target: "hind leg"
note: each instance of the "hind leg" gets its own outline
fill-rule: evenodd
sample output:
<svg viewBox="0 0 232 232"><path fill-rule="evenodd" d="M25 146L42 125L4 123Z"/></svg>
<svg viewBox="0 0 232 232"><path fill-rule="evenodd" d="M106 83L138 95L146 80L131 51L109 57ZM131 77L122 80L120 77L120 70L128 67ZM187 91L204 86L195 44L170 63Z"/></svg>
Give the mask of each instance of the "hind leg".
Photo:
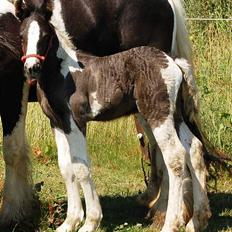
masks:
<svg viewBox="0 0 232 232"><path fill-rule="evenodd" d="M207 225L208 220L211 214L210 212L208 199L207 195L206 184L206 177L207 173L206 168L204 163L203 152L203 148L202 144L191 132L185 123L182 121L179 128L179 136L182 143L188 152L189 155L186 160L189 169L191 174L192 179L193 197L194 204L193 207L193 214L192 218L187 225L186 231L193 232L202 231Z"/></svg>
<svg viewBox="0 0 232 232"><path fill-rule="evenodd" d="M166 212L167 206L169 182L168 181L168 175L166 167L163 159L162 154L156 142L152 131L150 127L146 121L141 114L137 114L136 116L140 124L143 128L149 140L150 150L151 173L149 179L148 185L146 191L138 197L138 202L142 205L144 205L150 209L147 216L149 218L153 218L153 226L160 228L163 224Z"/></svg>
<svg viewBox="0 0 232 232"><path fill-rule="evenodd" d="M23 82L18 84L18 89L21 85L23 89L19 90L15 90L15 93L20 94L18 97L13 94L14 98L13 100L11 95L8 99L7 94L12 94L12 91L6 91L5 96L8 100L6 105L3 104L1 111L2 122L3 126L3 152L5 164L5 180L3 194L3 198L0 219L2 225L9 225L20 222L25 218L31 217L36 209L33 209L33 196L31 172L29 153L29 147L26 140L25 131L25 120L27 108L28 90L28 85L25 83L23 87ZM11 85L7 85L5 88L9 87Z"/></svg>
<svg viewBox="0 0 232 232"><path fill-rule="evenodd" d="M185 225L184 216L185 215L184 208L185 208L184 203L182 191L183 191L183 184L184 174L186 167L185 160L186 152L179 139L175 129L173 119L170 115L161 126L153 128L153 133L161 151L163 155L164 161L168 171L169 181L169 190L167 211L164 225L161 232L174 232L178 231L181 226Z"/></svg>
<svg viewBox="0 0 232 232"><path fill-rule="evenodd" d="M142 194L137 199L140 204L145 206L149 208L153 205L155 201L159 196L161 180L161 175L157 175L163 170L158 170L156 169L160 166L156 164L156 155L158 151L159 153L159 149L158 147L151 129L144 118L143 118L141 114L137 114L136 117L139 123L142 127L146 134L149 140L149 144L150 154L151 155L150 159L151 165L151 173L146 191Z"/></svg>

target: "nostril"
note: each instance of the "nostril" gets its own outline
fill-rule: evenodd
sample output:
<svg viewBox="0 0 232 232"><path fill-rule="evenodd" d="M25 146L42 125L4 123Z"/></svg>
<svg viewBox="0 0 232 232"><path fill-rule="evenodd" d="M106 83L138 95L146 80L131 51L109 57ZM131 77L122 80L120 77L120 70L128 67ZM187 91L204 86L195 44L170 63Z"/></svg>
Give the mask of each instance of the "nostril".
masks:
<svg viewBox="0 0 232 232"><path fill-rule="evenodd" d="M33 70L32 67L28 67L30 68L27 68L29 74L32 74Z"/></svg>
<svg viewBox="0 0 232 232"><path fill-rule="evenodd" d="M38 63L39 64L35 64L33 67L33 72L35 73L39 73L41 68L40 64Z"/></svg>

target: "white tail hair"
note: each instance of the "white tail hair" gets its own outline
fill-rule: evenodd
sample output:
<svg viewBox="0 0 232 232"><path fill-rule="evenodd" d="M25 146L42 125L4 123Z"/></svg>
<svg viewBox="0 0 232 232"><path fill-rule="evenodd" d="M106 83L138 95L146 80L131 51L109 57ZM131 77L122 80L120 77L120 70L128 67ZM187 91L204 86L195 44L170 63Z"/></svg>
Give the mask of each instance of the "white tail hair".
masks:
<svg viewBox="0 0 232 232"><path fill-rule="evenodd" d="M192 64L192 55L191 44L189 39L188 32L186 25L186 14L183 5L184 4L183 0L168 0L173 10L174 16L174 23L173 38L171 55L174 56L181 57L187 59L190 64Z"/></svg>
<svg viewBox="0 0 232 232"><path fill-rule="evenodd" d="M182 94L185 99L185 105L184 107L187 111L190 116L191 119L193 119L199 111L199 99L198 92L196 84L195 77L193 73L192 67L190 63L186 59L182 58L176 58L175 61L175 63L179 66L183 73L183 76L185 83L183 83L183 90Z"/></svg>

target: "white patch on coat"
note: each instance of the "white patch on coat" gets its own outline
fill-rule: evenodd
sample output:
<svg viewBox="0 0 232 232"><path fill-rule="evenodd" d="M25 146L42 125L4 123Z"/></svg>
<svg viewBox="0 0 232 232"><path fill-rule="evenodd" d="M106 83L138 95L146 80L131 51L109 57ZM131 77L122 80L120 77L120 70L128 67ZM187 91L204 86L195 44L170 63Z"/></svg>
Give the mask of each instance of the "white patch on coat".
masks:
<svg viewBox="0 0 232 232"><path fill-rule="evenodd" d="M91 108L91 117L93 117L93 118L97 116L101 111L102 107L103 108L101 104L98 102L97 97L97 92L94 92L90 94L91 99L92 97L91 101L92 99L91 103L92 102L90 106Z"/></svg>
<svg viewBox="0 0 232 232"><path fill-rule="evenodd" d="M82 69L79 65L75 50L70 49L66 47L66 51L63 47L62 43L60 41L59 46L59 47L57 51L57 57L60 59L62 59L61 66L61 71L60 71L64 78L66 78L69 72L83 71L82 70Z"/></svg>
<svg viewBox="0 0 232 232"><path fill-rule="evenodd" d="M188 155L186 160L191 174L192 179L193 193L193 200L194 204L193 209L193 216L186 228L190 230L186 231L202 231L207 225L208 218L212 215L209 208L209 203L207 195L206 182L207 171L204 163L203 152L203 148L202 144L192 133L184 122L182 122L179 128L179 136L182 143L186 150ZM193 230L189 229L191 228L196 228Z"/></svg>
<svg viewBox="0 0 232 232"><path fill-rule="evenodd" d="M191 96L193 97L194 101L194 106L197 112L198 109L199 111L199 98L198 91L195 78L193 72L192 66L191 65L186 59L182 58L176 58L175 61L176 64L180 67L184 74L183 76L188 86L189 91L188 91Z"/></svg>
<svg viewBox="0 0 232 232"><path fill-rule="evenodd" d="M153 128L153 133L159 147L163 156L165 164L167 168L169 177L169 190L167 211L164 225L161 232L171 231L175 230L178 225L184 225L184 221L182 209L184 204L182 190L182 182L184 175L184 171L186 167L185 158L186 152L178 137L174 124L174 120L173 115L175 110L177 97L180 86L183 78L181 69L177 66L173 59L166 55L166 57L168 60L168 66L160 71L165 84L166 84L169 97L170 107L170 113L166 120L159 127Z"/></svg>
<svg viewBox="0 0 232 232"><path fill-rule="evenodd" d="M1 15L1 14L12 13L14 16L15 12L15 9L13 4L6 0L1 0L0 5L0 17Z"/></svg>
<svg viewBox="0 0 232 232"><path fill-rule="evenodd" d="M57 232L70 232L76 230L78 226L83 219L84 215L80 199L79 189L79 185L82 187L85 199L86 205L86 221L83 227L89 227L96 229L100 222L102 216L100 203L93 183L91 177L87 150L86 141L85 137L76 125L71 116L70 118L71 127L71 131L69 134L65 134L61 129L55 128L55 136L58 149L58 160L60 169L63 177L65 181L68 195L68 206L67 217L65 221L57 230ZM95 231L93 230L87 230L90 231Z"/></svg>
<svg viewBox="0 0 232 232"><path fill-rule="evenodd" d="M35 54L37 54L37 45L39 41L40 35L40 29L39 25L37 21L32 21L30 24L28 31L28 35L27 37L28 41L27 42L27 46L26 55ZM25 67L30 68L32 67L39 62L40 62L38 58L32 57L28 58L27 59L25 62Z"/></svg>
<svg viewBox="0 0 232 232"><path fill-rule="evenodd" d="M166 216L164 225L162 229L162 232L174 231L178 225L179 226L184 225L184 221L182 209L183 203L184 205L182 190L182 183L184 174L185 160L185 154L186 152L180 141L178 137L174 125L173 116L174 115L170 114L163 124L158 127L153 129L153 133L163 156L165 164L167 168L169 177L169 186L168 203Z"/></svg>
<svg viewBox="0 0 232 232"><path fill-rule="evenodd" d="M170 102L174 103L174 104L170 104L171 106L170 111L171 109L171 113L173 112L175 108L175 104L177 97L180 86L182 82L183 76L181 69L178 66L171 57L170 57L165 54L165 55L168 60L168 67L163 69L161 69L161 75L167 87Z"/></svg>
<svg viewBox="0 0 232 232"><path fill-rule="evenodd" d="M54 26L59 42L59 47L57 53L57 57L63 60L61 64L61 72L65 79L69 72L81 71L82 69L80 68L76 54L76 49L71 40L66 30L63 18L62 13L61 3L60 0L56 0L58 1L54 1L54 5L53 12L50 23Z"/></svg>

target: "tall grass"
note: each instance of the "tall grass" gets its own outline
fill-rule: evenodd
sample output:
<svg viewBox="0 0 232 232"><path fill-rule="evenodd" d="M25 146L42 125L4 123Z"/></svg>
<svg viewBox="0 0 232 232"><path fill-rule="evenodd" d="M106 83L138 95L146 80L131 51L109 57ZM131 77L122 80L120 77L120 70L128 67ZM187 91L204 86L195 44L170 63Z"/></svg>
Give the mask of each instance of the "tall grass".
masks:
<svg viewBox="0 0 232 232"><path fill-rule="evenodd" d="M204 129L210 140L217 147L231 154L232 154L232 147L231 143L232 131L232 67L232 36L231 27L232 22L227 22L227 27L218 27L214 26L219 22L208 22L203 31L197 26L203 22L190 22L190 28L194 54L194 61L201 102L201 113Z"/></svg>

